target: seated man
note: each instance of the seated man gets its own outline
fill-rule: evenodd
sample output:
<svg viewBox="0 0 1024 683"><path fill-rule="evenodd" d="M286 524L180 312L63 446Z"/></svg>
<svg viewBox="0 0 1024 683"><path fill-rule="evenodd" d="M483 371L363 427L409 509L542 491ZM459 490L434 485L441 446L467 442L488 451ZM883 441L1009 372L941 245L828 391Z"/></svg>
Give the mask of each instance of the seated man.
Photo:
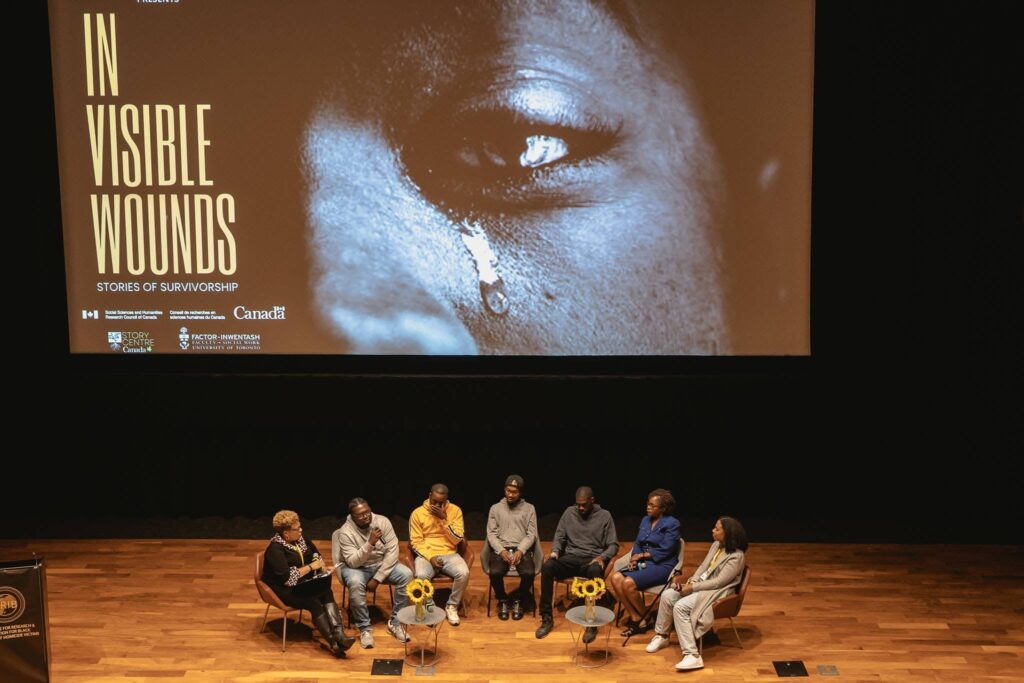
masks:
<svg viewBox="0 0 1024 683"><path fill-rule="evenodd" d="M516 621L523 618L523 601L529 596L529 589L535 577L537 558L532 557L537 535L537 518L534 506L522 499L523 477L511 474L505 481L504 498L490 508L487 526L487 550L493 551L489 566L490 582L498 602L498 617L502 620L509 619L509 597L505 590L503 577L509 572L510 568L515 567L520 577L520 584L512 599L511 617Z"/></svg>
<svg viewBox="0 0 1024 683"><path fill-rule="evenodd" d="M453 587L446 605L446 616L451 626L459 626L458 607L469 581L469 568L458 551L458 546L464 539L464 523L461 509L448 501L448 486L438 483L433 486L427 500L411 514L409 523L410 531L410 544L415 555L415 577L430 579L439 571L453 578Z"/></svg>
<svg viewBox="0 0 1024 683"><path fill-rule="evenodd" d="M597 505L591 488L585 486L577 489L575 496L575 505L568 507L562 515L557 527L551 553L542 568L540 610L542 622L535 635L538 639L546 637L553 628L552 607L554 581L577 576L592 578L603 577L605 567L615 556L618 550L618 542L614 522L609 512ZM596 627L587 627L582 640L587 643L594 641L597 632Z"/></svg>
<svg viewBox="0 0 1024 683"><path fill-rule="evenodd" d="M412 572L399 561L399 544L391 522L384 516L373 514L367 500L357 497L348 502L349 514L345 523L332 534L332 554L339 576L346 584L349 594L349 608L355 625L360 631L360 643L363 648L372 648L374 644L366 598L367 592L374 592L381 582L395 585L392 613L387 625L388 631L401 643L409 640L397 617L398 611L408 603L405 587L412 578Z"/></svg>

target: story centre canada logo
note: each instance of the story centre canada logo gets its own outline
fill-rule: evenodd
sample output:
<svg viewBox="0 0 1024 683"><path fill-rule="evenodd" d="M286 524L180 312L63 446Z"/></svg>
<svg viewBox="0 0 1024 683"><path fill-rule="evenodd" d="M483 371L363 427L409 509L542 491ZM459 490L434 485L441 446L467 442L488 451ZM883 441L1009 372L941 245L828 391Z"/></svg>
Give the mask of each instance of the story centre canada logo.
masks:
<svg viewBox="0 0 1024 683"><path fill-rule="evenodd" d="M119 351L123 353L148 353L154 351L155 340L149 332L135 331L107 331L107 341L112 351Z"/></svg>

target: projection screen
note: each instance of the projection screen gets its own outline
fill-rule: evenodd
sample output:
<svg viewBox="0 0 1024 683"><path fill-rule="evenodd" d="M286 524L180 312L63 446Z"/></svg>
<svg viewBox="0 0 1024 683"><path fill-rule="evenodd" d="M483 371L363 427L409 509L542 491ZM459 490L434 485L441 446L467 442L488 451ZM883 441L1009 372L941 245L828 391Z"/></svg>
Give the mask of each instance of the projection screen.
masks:
<svg viewBox="0 0 1024 683"><path fill-rule="evenodd" d="M593 356L808 355L813 43L813 2L567 0L388 2L217 0L50 0L50 22L71 351L76 353L484 355Z"/></svg>

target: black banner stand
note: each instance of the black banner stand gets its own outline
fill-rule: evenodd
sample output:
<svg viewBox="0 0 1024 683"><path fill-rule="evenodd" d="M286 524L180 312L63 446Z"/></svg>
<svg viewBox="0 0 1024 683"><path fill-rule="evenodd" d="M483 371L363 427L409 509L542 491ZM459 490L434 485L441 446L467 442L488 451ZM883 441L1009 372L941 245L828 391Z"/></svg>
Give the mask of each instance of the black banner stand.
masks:
<svg viewBox="0 0 1024 683"><path fill-rule="evenodd" d="M33 683L50 681L49 662L50 646L47 625L47 611L45 569L42 557L28 560L8 562L0 562L0 679L6 683Z"/></svg>

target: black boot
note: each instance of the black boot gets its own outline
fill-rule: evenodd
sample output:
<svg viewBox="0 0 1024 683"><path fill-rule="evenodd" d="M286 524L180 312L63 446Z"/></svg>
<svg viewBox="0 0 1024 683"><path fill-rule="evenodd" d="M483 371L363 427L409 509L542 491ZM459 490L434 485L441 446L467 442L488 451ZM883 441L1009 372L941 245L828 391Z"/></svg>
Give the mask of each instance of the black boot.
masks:
<svg viewBox="0 0 1024 683"><path fill-rule="evenodd" d="M313 621L322 638L327 644L331 652L337 657L344 657L345 653L340 642L335 636L325 610L325 612L317 617L313 617Z"/></svg>
<svg viewBox="0 0 1024 683"><path fill-rule="evenodd" d="M331 632L333 637L339 644L343 650L348 650L355 642L356 638L345 633L342 620L336 603L332 602L324 603L324 610L331 628Z"/></svg>
<svg viewBox="0 0 1024 683"><path fill-rule="evenodd" d="M542 621L535 633L535 638L540 639L544 638L550 633L553 628L553 619L551 615L542 615Z"/></svg>

